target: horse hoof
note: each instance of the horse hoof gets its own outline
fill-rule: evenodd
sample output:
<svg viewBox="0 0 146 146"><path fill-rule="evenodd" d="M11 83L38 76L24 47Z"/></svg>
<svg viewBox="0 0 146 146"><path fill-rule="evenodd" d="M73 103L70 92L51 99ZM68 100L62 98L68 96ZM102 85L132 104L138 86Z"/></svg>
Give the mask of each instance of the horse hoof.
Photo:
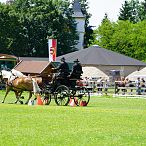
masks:
<svg viewBox="0 0 146 146"><path fill-rule="evenodd" d="M23 104L23 101L20 101L20 104Z"/></svg>
<svg viewBox="0 0 146 146"><path fill-rule="evenodd" d="M19 97L22 99L24 99L24 96Z"/></svg>

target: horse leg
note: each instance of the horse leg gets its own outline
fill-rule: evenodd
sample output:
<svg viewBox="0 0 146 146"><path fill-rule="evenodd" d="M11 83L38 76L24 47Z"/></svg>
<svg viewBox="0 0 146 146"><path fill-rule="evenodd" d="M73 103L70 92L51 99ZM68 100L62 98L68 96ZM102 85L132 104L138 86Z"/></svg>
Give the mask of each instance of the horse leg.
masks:
<svg viewBox="0 0 146 146"><path fill-rule="evenodd" d="M16 91L14 91L16 97L16 101L14 103L16 104L19 100L18 92Z"/></svg>
<svg viewBox="0 0 146 146"><path fill-rule="evenodd" d="M20 99L22 92L17 91L13 91L15 92L16 99L18 99L14 102L17 103L19 101L22 105L23 103L24 102L20 100Z"/></svg>
<svg viewBox="0 0 146 146"><path fill-rule="evenodd" d="M26 100L25 104L29 104L28 103L32 96L32 92L30 90L29 95L29 97L27 101Z"/></svg>
<svg viewBox="0 0 146 146"><path fill-rule="evenodd" d="M22 91L18 93L19 101L22 105L23 103L24 102L20 100L21 96L23 91Z"/></svg>
<svg viewBox="0 0 146 146"><path fill-rule="evenodd" d="M4 98L2 102L3 104L5 101L5 99L9 92L10 92L10 88L8 87L6 87L6 92Z"/></svg>

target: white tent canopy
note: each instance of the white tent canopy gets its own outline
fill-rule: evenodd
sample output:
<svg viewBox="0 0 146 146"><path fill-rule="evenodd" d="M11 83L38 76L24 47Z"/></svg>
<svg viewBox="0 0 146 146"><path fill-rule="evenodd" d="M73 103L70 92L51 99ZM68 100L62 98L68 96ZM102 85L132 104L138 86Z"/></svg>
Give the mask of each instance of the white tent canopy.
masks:
<svg viewBox="0 0 146 146"><path fill-rule="evenodd" d="M146 67L140 70L141 71L136 71L128 75L127 78L128 78L133 81L137 79L138 77L143 78L146 80Z"/></svg>
<svg viewBox="0 0 146 146"><path fill-rule="evenodd" d="M83 72L82 77L85 78L83 77L93 78L97 78L101 77L107 79L109 79L109 77L103 72L96 67L90 67L87 66L82 68L83 70Z"/></svg>

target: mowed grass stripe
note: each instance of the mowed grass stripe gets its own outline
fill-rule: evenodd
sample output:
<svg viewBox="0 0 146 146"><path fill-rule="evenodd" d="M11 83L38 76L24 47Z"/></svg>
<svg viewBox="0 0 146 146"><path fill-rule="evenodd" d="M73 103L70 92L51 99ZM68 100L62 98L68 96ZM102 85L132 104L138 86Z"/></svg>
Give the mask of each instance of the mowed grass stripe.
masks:
<svg viewBox="0 0 146 146"><path fill-rule="evenodd" d="M146 106L146 99L133 99L105 97L91 97L91 101L87 107L71 107L57 106L52 99L50 106L34 106L9 104L8 105L9 101L15 101L15 98L11 92L9 96L6 100L6 104L0 104L0 145L5 145L10 146L14 145L33 146L81 146L81 145L85 146L106 145L110 146L115 145L125 145L129 146L130 145L134 146L141 145L146 145Z"/></svg>

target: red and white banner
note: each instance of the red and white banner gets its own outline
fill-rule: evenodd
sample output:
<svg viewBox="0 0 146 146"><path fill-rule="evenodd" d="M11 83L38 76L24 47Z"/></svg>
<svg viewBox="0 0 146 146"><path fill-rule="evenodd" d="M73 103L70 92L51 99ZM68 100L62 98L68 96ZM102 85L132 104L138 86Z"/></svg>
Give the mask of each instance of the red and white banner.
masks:
<svg viewBox="0 0 146 146"><path fill-rule="evenodd" d="M49 58L50 63L51 61L55 61L56 59L57 45L57 39L49 39L48 42Z"/></svg>

